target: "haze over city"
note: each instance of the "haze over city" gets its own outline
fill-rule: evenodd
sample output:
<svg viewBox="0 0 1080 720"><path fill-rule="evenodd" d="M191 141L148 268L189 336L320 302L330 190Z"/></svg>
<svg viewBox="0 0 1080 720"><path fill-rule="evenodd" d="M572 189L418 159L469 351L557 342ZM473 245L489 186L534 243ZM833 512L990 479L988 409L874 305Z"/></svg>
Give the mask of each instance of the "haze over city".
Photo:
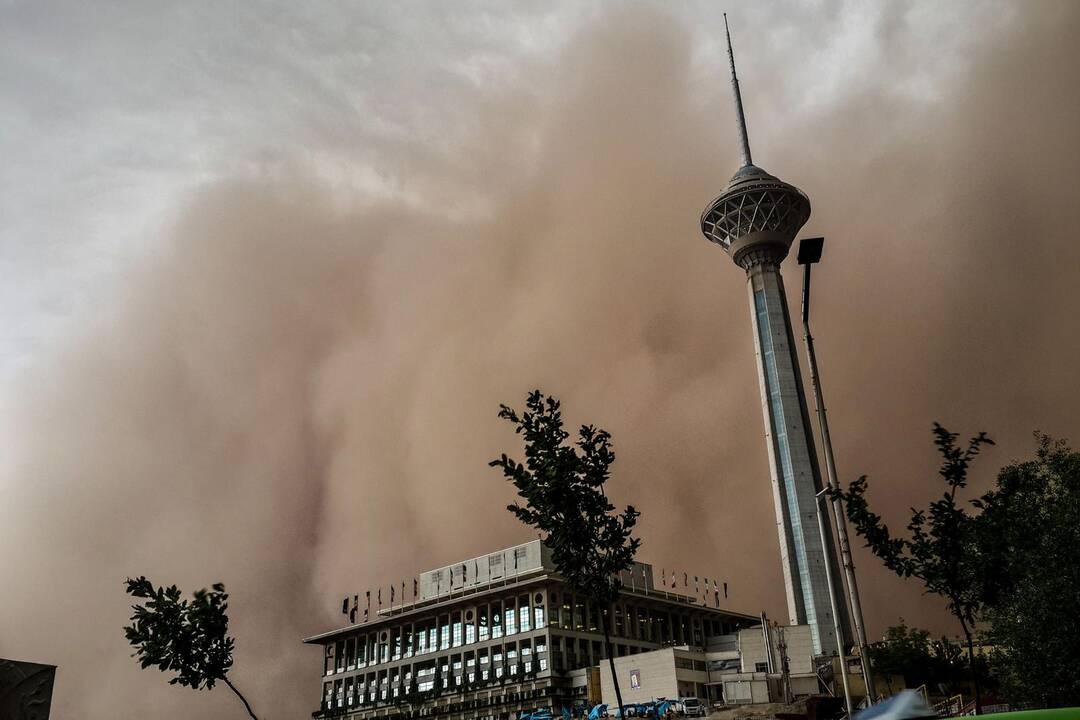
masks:
<svg viewBox="0 0 1080 720"><path fill-rule="evenodd" d="M533 538L504 508L514 491L487 463L519 442L496 412L537 386L561 398L570 426L592 421L612 432L618 458L608 490L616 503L640 507L641 560L729 582L731 608L783 617L785 609L744 275L699 230L699 215L739 165L720 8L713 3L397 3L323 6L13 2L0 9L0 326L0 656L58 665L55 717L186 717L235 718L234 700L219 692L200 697L141 674L120 631L131 612L122 579L142 574L188 588L226 582L238 646L235 677L277 717L305 717L318 702L317 651L299 640L340 622L341 597L409 581L417 572ZM985 429L998 443L975 464L973 493L987 486L998 468L1034 448L1033 430L1080 441L1076 216L1080 169L1079 7L1077 3L728 3L755 161L807 192L814 210L800 236L826 236L825 256L815 272L815 333L841 482L869 474L872 499L897 526L938 486L932 422L968 436ZM901 617L939 633L956 634L941 603L887 571L854 540L867 623L875 637ZM789 295L795 303L799 268L788 264ZM708 541L685 543L684 526Z"/></svg>

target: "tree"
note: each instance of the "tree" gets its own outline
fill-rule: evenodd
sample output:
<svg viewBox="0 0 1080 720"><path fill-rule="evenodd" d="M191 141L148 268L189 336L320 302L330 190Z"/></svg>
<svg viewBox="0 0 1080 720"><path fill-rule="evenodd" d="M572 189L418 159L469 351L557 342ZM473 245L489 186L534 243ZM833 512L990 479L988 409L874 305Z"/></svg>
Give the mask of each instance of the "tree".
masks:
<svg viewBox="0 0 1080 720"><path fill-rule="evenodd" d="M907 626L901 617L899 625L889 627L886 631L883 640L872 644L869 648L874 670L884 676L890 693L900 689L905 686L895 682L902 677L908 687L926 686L937 689L950 688L968 674L963 659L964 651L955 643L943 637L933 641L928 631Z"/></svg>
<svg viewBox="0 0 1080 720"><path fill-rule="evenodd" d="M899 626L890 626L886 631L883 640L872 644L869 649L874 671L884 676L890 693L894 692L893 681L902 678L908 685L898 685L896 689L907 686L917 686L926 683L926 674L930 665L930 632L916 628L909 628L901 617Z"/></svg>
<svg viewBox="0 0 1080 720"><path fill-rule="evenodd" d="M574 592L585 596L602 609L600 613L605 646L621 716L625 717L610 637L612 606L623 587L618 574L631 568L641 541L631 535L640 513L630 505L620 514L605 495L604 487L615 459L610 433L590 425L580 426L576 443L568 444L569 433L564 430L559 400L535 390L528 395L525 412L521 414L506 405L500 405L499 417L512 423L524 440L525 462L520 463L503 454L489 465L501 468L505 477L512 482L524 504L512 504L507 507L518 519L541 532L557 569Z"/></svg>
<svg viewBox="0 0 1080 720"><path fill-rule="evenodd" d="M173 671L176 675L168 682L200 690L213 688L218 680L223 682L239 697L252 720L258 720L247 700L226 676L233 665L234 638L228 636L228 596L222 583L213 584L211 592L204 589L195 592L191 601L182 598L182 592L175 586L155 588L145 576L126 580L126 592L145 603L133 605L132 625L123 627L127 640L137 650L134 654L143 669L154 666L163 672Z"/></svg>
<svg viewBox="0 0 1080 720"><path fill-rule="evenodd" d="M982 431L970 440L965 450L956 446L957 435L934 423L933 432L942 463L939 473L947 485L942 497L930 503L929 510L912 510L907 537L894 537L880 516L871 511L865 495L868 485L865 475L852 483L847 491L834 491L845 503L848 517L870 550L891 570L901 577L916 577L922 581L926 590L945 599L949 610L960 623L967 645L969 670L975 694L976 713L981 715L981 690L975 667L973 633L983 598L982 583L985 567L974 542L975 520L957 501L957 492L966 487L968 468L984 445L994 445L993 441Z"/></svg>
<svg viewBox="0 0 1080 720"><path fill-rule="evenodd" d="M1047 706L1080 705L1080 641L1080 518L1080 454L1061 442L1036 432L1037 448L1035 459L1011 464L999 471L996 487L978 501L983 510L976 524L977 531L973 539L984 562L983 582L986 607L982 617L989 624L989 640L993 646L992 667L1009 700Z"/></svg>

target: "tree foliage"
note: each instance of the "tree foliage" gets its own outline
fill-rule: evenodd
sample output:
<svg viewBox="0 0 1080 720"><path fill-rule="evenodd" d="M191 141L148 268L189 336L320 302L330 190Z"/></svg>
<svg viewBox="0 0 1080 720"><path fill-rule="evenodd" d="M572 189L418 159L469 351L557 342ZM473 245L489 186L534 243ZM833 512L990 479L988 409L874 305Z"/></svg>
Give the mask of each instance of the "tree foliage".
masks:
<svg viewBox="0 0 1080 720"><path fill-rule="evenodd" d="M963 657L963 650L955 643L943 637L934 641L928 631L907 626L902 617L899 625L888 627L881 641L874 643L869 648L874 670L884 677L891 693L905 687L918 687L923 685L941 692L952 692L967 676L966 662Z"/></svg>
<svg viewBox="0 0 1080 720"><path fill-rule="evenodd" d="M622 586L618 574L631 568L641 541L631 535L640 514L632 505L619 514L605 495L604 485L610 476L610 467L615 459L610 433L590 425L581 425L576 443L572 446L566 443L570 434L564 430L559 400L536 391L529 394L525 412L519 414L512 408L502 404L499 416L515 425L515 431L524 437L525 463L519 463L504 454L489 465L501 468L505 477L513 483L524 504L516 503L507 507L518 519L542 532L555 564L571 588L605 607L616 599Z"/></svg>
<svg viewBox="0 0 1080 720"><path fill-rule="evenodd" d="M977 708L980 703L978 680L975 674L972 635L984 598L982 583L986 567L975 542L975 517L961 505L956 493L966 487L969 467L984 445L994 445L993 441L981 432L970 440L966 448L957 447L957 436L935 422L933 429L935 444L943 460L939 472L946 485L942 497L930 503L928 510L912 510L906 537L893 535L880 516L871 511L866 497L867 479L864 475L851 484L848 491L836 491L845 503L848 517L866 544L885 566L901 577L914 577L921 580L927 592L941 596L961 625L968 647L969 664L975 684Z"/></svg>
<svg viewBox="0 0 1080 720"><path fill-rule="evenodd" d="M525 462L518 462L504 454L492 462L515 487L522 502L509 505L508 509L520 520L541 532L557 569L572 590L588 597L600 607L607 650L620 707L622 703L610 645L608 609L618 596L622 585L618 574L631 568L641 541L632 534L640 513L631 505L619 513L603 491L615 458L610 433L590 425L580 426L575 444L568 444L570 434L565 430L559 401L536 390L528 394L525 411L521 413L506 405L501 405L499 417L512 423L524 442Z"/></svg>
<svg viewBox="0 0 1080 720"><path fill-rule="evenodd" d="M1080 705L1080 627L1080 455L1064 443L1038 433L1035 459L1011 464L1000 470L995 489L980 498L981 514L974 539L984 564L983 583L986 605L983 618L989 626L989 638L994 647L992 661L995 674L1010 700L1046 706Z"/></svg>
<svg viewBox="0 0 1080 720"><path fill-rule="evenodd" d="M234 639L228 635L228 595L223 584L215 583L210 591L203 589L196 591L190 601L183 598L178 586L156 587L144 576L126 579L126 593L144 602L132 606L131 625L124 627L125 636L136 651L133 655L144 669L154 666L161 671L175 673L168 683L199 689L212 689L218 681L224 682L242 701L251 717L256 718L248 702L226 677L233 664Z"/></svg>

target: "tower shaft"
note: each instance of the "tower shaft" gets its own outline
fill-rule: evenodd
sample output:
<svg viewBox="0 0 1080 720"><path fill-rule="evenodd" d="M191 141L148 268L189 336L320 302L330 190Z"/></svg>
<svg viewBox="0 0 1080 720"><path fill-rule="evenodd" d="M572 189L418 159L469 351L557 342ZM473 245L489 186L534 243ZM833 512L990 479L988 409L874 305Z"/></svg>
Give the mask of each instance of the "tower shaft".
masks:
<svg viewBox="0 0 1080 720"><path fill-rule="evenodd" d="M829 576L824 563L830 563L842 628L849 627L839 571L832 553L824 554L819 536L817 492L822 488L821 479L799 367L779 261L772 252L748 254L741 264L745 267L753 328L763 416L776 514L786 598L791 623L810 625L815 654L836 654L846 639L836 639L829 595ZM827 525L830 548L832 544L831 529Z"/></svg>

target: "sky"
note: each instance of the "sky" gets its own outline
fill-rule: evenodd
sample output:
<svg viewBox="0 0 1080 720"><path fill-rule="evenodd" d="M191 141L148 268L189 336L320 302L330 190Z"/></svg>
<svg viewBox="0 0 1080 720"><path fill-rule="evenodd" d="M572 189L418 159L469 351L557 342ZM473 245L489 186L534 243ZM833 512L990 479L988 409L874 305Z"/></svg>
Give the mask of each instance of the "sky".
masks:
<svg viewBox="0 0 1080 720"><path fill-rule="evenodd" d="M1069 2L549 3L73 3L0 2L0 491L0 656L58 665L55 717L236 717L236 700L221 691L198 695L135 665L120 630L130 613L122 579L141 574L191 590L221 581L229 588L237 657L232 677L266 717L304 716L318 706L320 653L298 641L340 623L340 598L533 537L503 509L513 491L486 462L520 441L496 416L500 402L520 405L533 387L561 397L569 423L597 423L612 432L618 457L610 495L641 508L642 561L729 581L731 608L783 619L785 609L744 275L699 233L699 214L739 166L720 11L729 12L755 163L807 192L814 210L802 236L826 235L825 258L815 271L814 330L841 481L870 476L870 501L894 525L941 488L929 429L935 420L966 437L984 429L999 443L975 467L974 493L1004 464L1033 453L1033 430L1076 440L1080 252L1074 230L1080 168L1079 6ZM872 635L902 618L937 632L956 634L939 604L858 549L856 560ZM784 274L793 300L801 278L790 260Z"/></svg>

